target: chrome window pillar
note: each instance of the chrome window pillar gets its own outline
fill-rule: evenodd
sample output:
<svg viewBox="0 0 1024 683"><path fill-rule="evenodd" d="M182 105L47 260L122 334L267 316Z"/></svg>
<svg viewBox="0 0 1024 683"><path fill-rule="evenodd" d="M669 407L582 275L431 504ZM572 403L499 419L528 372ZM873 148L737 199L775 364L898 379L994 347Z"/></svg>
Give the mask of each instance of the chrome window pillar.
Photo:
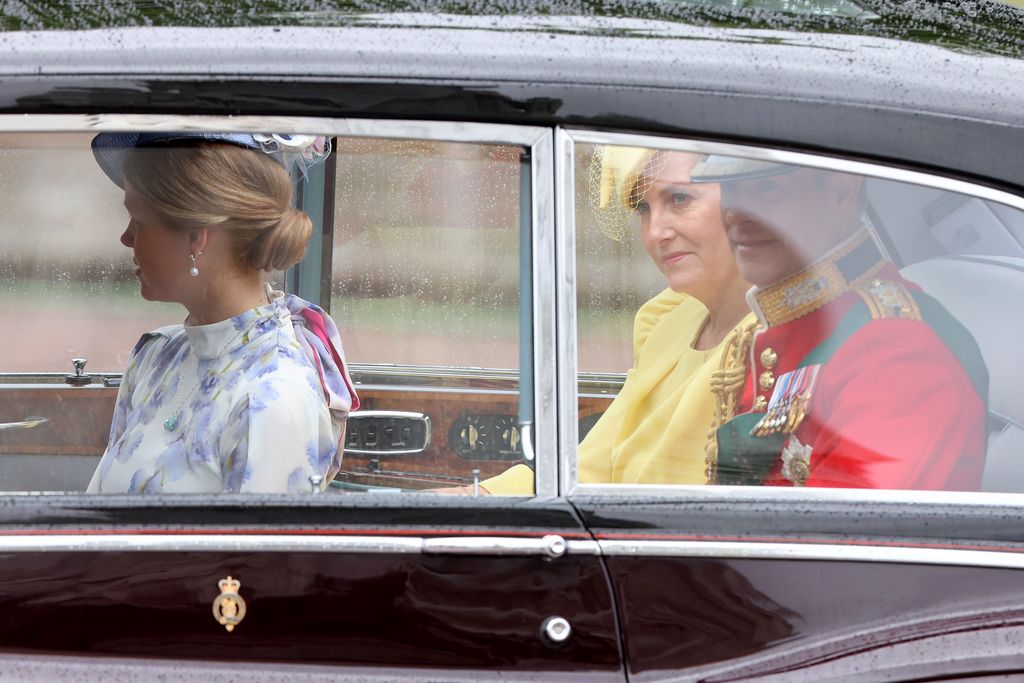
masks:
<svg viewBox="0 0 1024 683"><path fill-rule="evenodd" d="M547 497L559 494L558 472L561 450L559 439L559 402L556 397L558 365L556 346L559 342L557 332L558 309L555 302L558 286L556 257L558 252L555 212L557 202L555 194L560 188L553 171L554 143L551 131L544 129L532 143L531 163L533 198L532 205L533 243L532 247L533 327L533 383L534 411L533 444L535 455L535 492L537 496Z"/></svg>
<svg viewBox="0 0 1024 683"><path fill-rule="evenodd" d="M577 400L578 389L576 289L575 194L574 137L571 132L558 128L555 134L555 176L559 181L555 184L556 220L556 268L557 289L553 298L556 303L560 322L557 341L557 389L559 413L562 417L558 435L558 450L560 454L560 494L566 495L572 492L578 484L576 450L578 441Z"/></svg>

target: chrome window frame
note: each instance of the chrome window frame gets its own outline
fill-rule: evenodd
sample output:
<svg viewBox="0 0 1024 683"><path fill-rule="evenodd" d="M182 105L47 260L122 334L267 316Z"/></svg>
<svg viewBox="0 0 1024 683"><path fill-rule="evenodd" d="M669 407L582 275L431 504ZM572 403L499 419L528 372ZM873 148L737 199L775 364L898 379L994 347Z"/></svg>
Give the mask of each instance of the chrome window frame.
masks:
<svg viewBox="0 0 1024 683"><path fill-rule="evenodd" d="M559 412L563 417L559 435L561 494L567 497L609 498L618 496L664 500L723 502L732 501L778 501L787 504L831 502L871 503L882 502L973 504L996 507L1019 507L1024 501L1024 493L925 491L895 489L850 489L636 484L581 484L578 480L576 453L578 422L577 387L578 383L575 248L575 196L567 195L575 185L575 144L638 146L677 151L736 156L843 172L869 177L902 182L966 195L1002 204L1024 212L1024 197L1000 190L934 174L846 159L770 148L683 138L565 128L556 128L556 197L559 203L556 219L559 315L563 317L558 349Z"/></svg>
<svg viewBox="0 0 1024 683"><path fill-rule="evenodd" d="M558 402L554 400L556 376L554 282L555 265L554 204L554 177L551 171L552 164L553 132L551 128L535 126L463 122L282 116L238 116L123 114L0 114L0 133L76 133L185 131L231 132L271 131L282 133L440 141L498 145L514 145L529 149L531 162L532 202L533 367L529 369L533 374L534 423L530 435L535 455L535 497L557 496Z"/></svg>

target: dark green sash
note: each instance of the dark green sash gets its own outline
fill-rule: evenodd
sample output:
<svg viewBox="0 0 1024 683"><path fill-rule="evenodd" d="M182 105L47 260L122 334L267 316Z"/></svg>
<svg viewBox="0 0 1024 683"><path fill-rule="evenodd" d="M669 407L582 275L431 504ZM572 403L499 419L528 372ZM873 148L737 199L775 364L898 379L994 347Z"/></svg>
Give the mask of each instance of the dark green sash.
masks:
<svg viewBox="0 0 1024 683"><path fill-rule="evenodd" d="M764 413L746 413L734 417L717 431L718 455L716 483L732 485L760 485L779 457L788 434L772 434L762 437L751 436L750 431ZM977 344L970 332L938 302L926 294L914 291L913 296L921 313L922 321L931 326L958 360L969 376L975 390L987 407L988 387L988 372ZM796 367L826 364L833 355L851 336L872 319L866 304L860 302L845 315L831 335L808 353Z"/></svg>

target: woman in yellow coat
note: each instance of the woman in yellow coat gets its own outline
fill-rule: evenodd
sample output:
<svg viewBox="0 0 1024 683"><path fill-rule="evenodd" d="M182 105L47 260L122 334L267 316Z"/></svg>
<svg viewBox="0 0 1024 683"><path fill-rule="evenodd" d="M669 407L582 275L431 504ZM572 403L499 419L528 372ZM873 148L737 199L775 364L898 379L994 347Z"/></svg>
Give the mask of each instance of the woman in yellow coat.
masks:
<svg viewBox="0 0 1024 683"><path fill-rule="evenodd" d="M632 210L640 214L640 238L649 256L662 272L669 287L639 308L633 330L634 367L629 370L622 390L578 447L578 470L581 483L705 484L707 464L714 461L714 433L718 426L731 417L746 374L744 364L755 322L744 298L749 285L740 277L722 225L718 185L691 184L690 173L701 154L625 147L601 148L598 210L607 218L602 228L614 238L622 237ZM481 483L485 492L498 495L530 494L533 490L533 471L522 464Z"/></svg>

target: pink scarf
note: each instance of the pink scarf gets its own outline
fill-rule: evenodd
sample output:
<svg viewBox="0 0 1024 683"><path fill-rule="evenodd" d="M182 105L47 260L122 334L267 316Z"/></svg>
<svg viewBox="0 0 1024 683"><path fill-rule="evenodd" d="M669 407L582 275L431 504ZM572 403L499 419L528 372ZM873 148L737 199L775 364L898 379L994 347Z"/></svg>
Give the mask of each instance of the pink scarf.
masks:
<svg viewBox="0 0 1024 683"><path fill-rule="evenodd" d="M323 309L294 295L286 295L285 304L290 313L296 336L306 355L316 368L327 405L335 419L344 420L351 411L358 410L360 403L346 368L341 340L336 324Z"/></svg>

